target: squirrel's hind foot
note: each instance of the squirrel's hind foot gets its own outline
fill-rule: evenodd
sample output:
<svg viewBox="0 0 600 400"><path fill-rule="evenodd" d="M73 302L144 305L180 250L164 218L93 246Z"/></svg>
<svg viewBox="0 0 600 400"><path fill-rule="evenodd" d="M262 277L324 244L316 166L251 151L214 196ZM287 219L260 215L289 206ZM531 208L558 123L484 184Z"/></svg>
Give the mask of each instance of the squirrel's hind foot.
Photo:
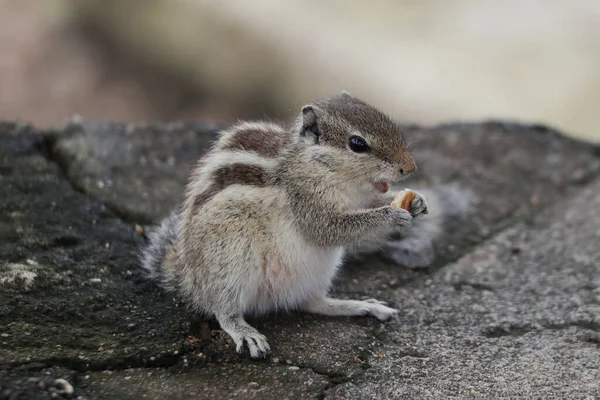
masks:
<svg viewBox="0 0 600 400"><path fill-rule="evenodd" d="M247 323L241 315L237 315L233 316L216 316L223 330L230 335L236 345L236 351L241 354L245 343L252 358L262 358L267 356L271 350L265 336L263 335Z"/></svg>
<svg viewBox="0 0 600 400"><path fill-rule="evenodd" d="M388 320L400 311L386 306L384 302L373 299L363 301L357 300L344 300L325 297L311 300L302 307L303 310L312 313L331 316L362 316L371 315L382 321Z"/></svg>

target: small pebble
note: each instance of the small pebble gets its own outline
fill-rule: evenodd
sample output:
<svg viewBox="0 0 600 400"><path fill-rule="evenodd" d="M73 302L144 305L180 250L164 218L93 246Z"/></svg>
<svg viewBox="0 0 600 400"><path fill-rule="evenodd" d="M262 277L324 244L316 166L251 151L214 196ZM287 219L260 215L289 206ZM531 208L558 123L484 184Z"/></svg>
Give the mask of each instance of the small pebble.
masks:
<svg viewBox="0 0 600 400"><path fill-rule="evenodd" d="M54 381L54 385L59 389L61 393L69 395L73 394L74 390L73 386L66 380L64 379L57 379Z"/></svg>
<svg viewBox="0 0 600 400"><path fill-rule="evenodd" d="M260 386L258 382L249 382L248 385L249 386L253 388L256 388Z"/></svg>
<svg viewBox="0 0 600 400"><path fill-rule="evenodd" d="M101 279L99 278L93 278L89 280L91 283L101 283Z"/></svg>
<svg viewBox="0 0 600 400"><path fill-rule="evenodd" d="M301 368L297 366L289 366L288 369L294 371L298 370Z"/></svg>

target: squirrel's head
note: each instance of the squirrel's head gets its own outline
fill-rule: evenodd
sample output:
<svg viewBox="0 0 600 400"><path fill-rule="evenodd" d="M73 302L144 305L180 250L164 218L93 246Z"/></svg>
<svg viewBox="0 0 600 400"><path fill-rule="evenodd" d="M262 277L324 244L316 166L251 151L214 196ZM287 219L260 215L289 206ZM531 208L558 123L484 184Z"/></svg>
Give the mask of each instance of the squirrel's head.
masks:
<svg viewBox="0 0 600 400"><path fill-rule="evenodd" d="M314 159L351 185L359 185L369 190L387 191L391 182L403 179L416 170L415 161L409 153L400 128L393 120L383 113L346 92L342 92L338 95L328 99L304 106L296 128L297 141L307 146Z"/></svg>

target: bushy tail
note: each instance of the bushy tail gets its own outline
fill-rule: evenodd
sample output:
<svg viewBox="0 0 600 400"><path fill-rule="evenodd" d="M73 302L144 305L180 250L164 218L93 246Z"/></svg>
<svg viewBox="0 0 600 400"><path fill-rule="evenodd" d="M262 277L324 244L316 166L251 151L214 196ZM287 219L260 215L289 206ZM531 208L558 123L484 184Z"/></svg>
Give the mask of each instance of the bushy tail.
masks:
<svg viewBox="0 0 600 400"><path fill-rule="evenodd" d="M394 234L388 242L386 254L395 263L411 268L419 268L431 266L435 262L436 256L434 244L444 229L445 222L452 218L464 218L467 214L472 201L472 194L467 190L452 184L446 184L427 188L414 188L427 198L429 214L422 218L415 220L410 228L398 233Z"/></svg>
<svg viewBox="0 0 600 400"><path fill-rule="evenodd" d="M147 278L157 281L162 286L167 289L172 289L171 264L173 263L176 252L175 245L180 217L174 211L170 216L163 220L160 225L150 230L147 236L148 240L147 245L141 250L140 261L141 267Z"/></svg>
<svg viewBox="0 0 600 400"><path fill-rule="evenodd" d="M461 188L455 184L444 184L428 188L414 188L425 197L428 203L428 209L429 213L424 218L414 221L414 227L432 238L436 237L442 232L444 221L450 218L463 218L467 213L472 200L472 195L468 190Z"/></svg>

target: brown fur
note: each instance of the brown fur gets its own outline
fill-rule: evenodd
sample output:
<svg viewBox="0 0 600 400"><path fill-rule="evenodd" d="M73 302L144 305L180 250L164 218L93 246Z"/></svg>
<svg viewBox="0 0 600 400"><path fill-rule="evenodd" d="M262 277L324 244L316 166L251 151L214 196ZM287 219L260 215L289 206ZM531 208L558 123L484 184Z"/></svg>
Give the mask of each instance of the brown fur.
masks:
<svg viewBox="0 0 600 400"><path fill-rule="evenodd" d="M223 148L223 150L233 150L252 151L264 157L275 157L279 155L281 150L288 142L288 135L284 132L272 129L241 129L233 135L229 141Z"/></svg>
<svg viewBox="0 0 600 400"><path fill-rule="evenodd" d="M201 208L213 197L223 189L220 185L213 184L207 189L201 193L197 194L194 198L193 205L194 213Z"/></svg>
<svg viewBox="0 0 600 400"><path fill-rule="evenodd" d="M266 172L260 166L240 164L233 164L221 168L213 173L214 182L209 188L202 192L195 195L193 204L194 210L198 210L220 191L231 185L238 184L263 187L266 183Z"/></svg>
<svg viewBox="0 0 600 400"><path fill-rule="evenodd" d="M241 184L255 186L264 186L267 180L266 171L259 166L254 165L236 164L232 164L218 169L214 174L214 181L222 188L235 184Z"/></svg>

